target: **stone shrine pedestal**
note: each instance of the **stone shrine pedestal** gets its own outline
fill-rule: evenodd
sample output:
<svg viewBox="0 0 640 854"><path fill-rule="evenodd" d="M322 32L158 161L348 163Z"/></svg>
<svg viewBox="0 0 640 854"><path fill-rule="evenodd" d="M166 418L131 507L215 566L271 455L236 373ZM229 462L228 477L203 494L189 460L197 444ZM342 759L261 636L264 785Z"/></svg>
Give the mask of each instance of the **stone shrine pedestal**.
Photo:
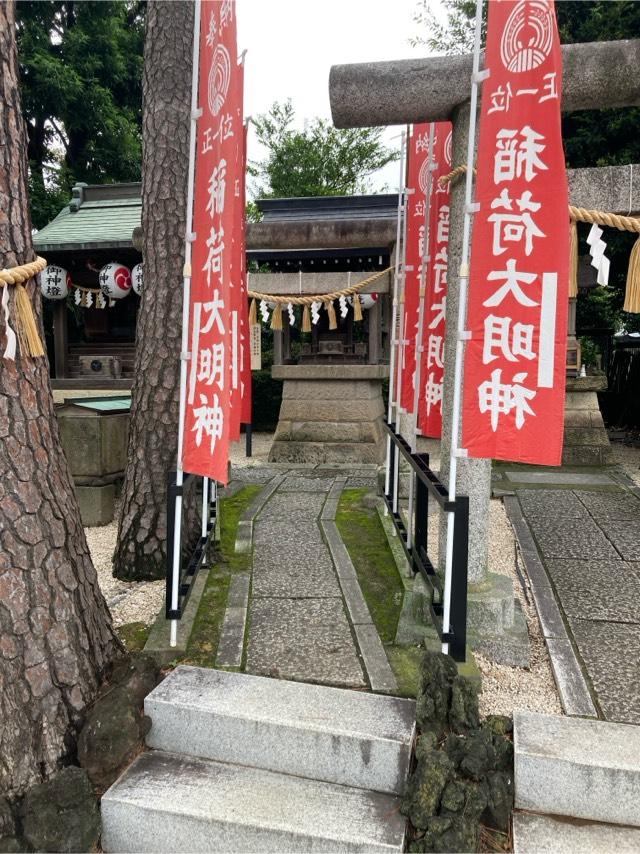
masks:
<svg viewBox="0 0 640 854"><path fill-rule="evenodd" d="M599 466L613 464L615 460L599 407L597 392L607 390L607 379L603 373L584 377L567 378L564 423L564 439L562 465L583 466Z"/></svg>
<svg viewBox="0 0 640 854"><path fill-rule="evenodd" d="M279 419L269 457L269 462L383 464L386 444L383 420L385 412L382 395L382 381L389 376L388 365L322 364L304 365L273 365L272 378L284 380L282 401Z"/></svg>

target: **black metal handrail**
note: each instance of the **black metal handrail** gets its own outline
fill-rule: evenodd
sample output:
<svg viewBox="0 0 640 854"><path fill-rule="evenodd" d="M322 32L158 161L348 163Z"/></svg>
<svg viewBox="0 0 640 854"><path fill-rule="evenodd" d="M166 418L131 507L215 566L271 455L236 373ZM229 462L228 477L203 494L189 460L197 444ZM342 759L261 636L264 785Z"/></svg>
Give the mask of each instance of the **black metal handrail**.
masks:
<svg viewBox="0 0 640 854"><path fill-rule="evenodd" d="M168 472L167 493L167 537L165 613L167 619L180 620L183 614L191 592L194 581L200 568L206 564L208 559L208 548L215 530L217 511L217 504L215 497L207 502L206 536L199 537L191 554L182 556L180 561L178 593L178 604L176 609L171 608L173 573L174 569L173 563L175 538L175 513L176 499L179 494L184 495L186 491L196 487L199 476L185 473L182 486L178 487L176 481L176 471ZM181 535L181 553L184 554L183 539Z"/></svg>
<svg viewBox="0 0 640 854"><path fill-rule="evenodd" d="M384 423L391 440L389 444L389 493L385 493L384 499L413 572L422 574L431 594L430 614L441 641L449 645L449 653L455 661L464 661L466 656L466 640L469 502L467 496L456 496L455 500L450 500L448 491L429 466L429 454L413 452L404 437L396 432L395 423ZM444 585L441 577L428 556L428 516L430 495L434 498L443 510L455 516L455 532L453 550L449 631L445 633L442 626ZM413 537L410 545L407 530L400 513L396 511L398 482L394 475L396 460L398 452L408 462L415 476L415 494L413 524Z"/></svg>

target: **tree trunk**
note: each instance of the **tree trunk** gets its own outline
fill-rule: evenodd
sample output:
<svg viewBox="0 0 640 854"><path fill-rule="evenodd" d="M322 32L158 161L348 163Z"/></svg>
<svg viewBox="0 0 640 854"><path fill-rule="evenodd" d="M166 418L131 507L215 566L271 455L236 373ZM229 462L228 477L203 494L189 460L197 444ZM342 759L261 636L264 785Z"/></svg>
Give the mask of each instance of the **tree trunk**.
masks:
<svg viewBox="0 0 640 854"><path fill-rule="evenodd" d="M0 360L0 795L16 796L53 773L73 745L73 732L87 704L93 701L102 671L119 648L86 543L72 481L60 443L46 357L33 359L18 352L15 361ZM26 130L20 108L15 32L15 9L12 1L0 3L0 57L2 88L0 107L0 266L11 267L34 259L27 195ZM40 322L41 304L37 286L32 280L27 288ZM6 342L4 323L0 318L0 357ZM13 289L10 285L10 317L15 318Z"/></svg>
<svg viewBox="0 0 640 854"><path fill-rule="evenodd" d="M114 575L124 579L161 578L165 569L167 528L166 509L166 473L176 468L182 305L182 273L184 258L191 93L191 67L194 5L190 2L163 2L152 0L147 8L143 87L143 160L142 213L144 277L145 283L137 322L135 376L132 397L128 463L123 490L118 539L114 560Z"/></svg>

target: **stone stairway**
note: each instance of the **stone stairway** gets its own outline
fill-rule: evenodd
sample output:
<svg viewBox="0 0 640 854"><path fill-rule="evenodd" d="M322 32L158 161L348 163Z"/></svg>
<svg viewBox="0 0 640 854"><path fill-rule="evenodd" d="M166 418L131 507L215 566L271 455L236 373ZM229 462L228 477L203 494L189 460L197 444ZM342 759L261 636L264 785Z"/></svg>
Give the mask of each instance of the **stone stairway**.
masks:
<svg viewBox="0 0 640 854"><path fill-rule="evenodd" d="M581 852L640 852L640 727L595 720L520 712L514 716L515 808L513 827L515 854Z"/></svg>
<svg viewBox="0 0 640 854"><path fill-rule="evenodd" d="M139 756L102 798L103 850L107 852L294 852L402 852L405 839L405 821L398 810L408 771L415 728L414 701L348 690L180 665L145 699L145 711L153 722L146 741L151 750Z"/></svg>

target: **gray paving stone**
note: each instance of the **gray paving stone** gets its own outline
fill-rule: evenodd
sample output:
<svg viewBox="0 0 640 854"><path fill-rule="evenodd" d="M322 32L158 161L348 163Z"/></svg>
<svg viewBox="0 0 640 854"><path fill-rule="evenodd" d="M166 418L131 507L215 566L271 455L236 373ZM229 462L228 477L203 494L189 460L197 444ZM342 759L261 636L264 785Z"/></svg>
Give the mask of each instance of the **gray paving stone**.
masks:
<svg viewBox="0 0 640 854"><path fill-rule="evenodd" d="M571 627L581 656L584 661L596 693L598 701L607 720L636 724L640 724L640 625L608 622L594 622L586 620L573 620Z"/></svg>
<svg viewBox="0 0 640 854"><path fill-rule="evenodd" d="M267 557L263 550L254 559L252 596L265 597L300 598L305 597L340 597L342 593L327 549L316 547L317 551L312 560L295 553L287 556L273 552Z"/></svg>
<svg viewBox="0 0 640 854"><path fill-rule="evenodd" d="M607 474L596 472L568 472L560 470L552 471L538 471L530 472L523 470L508 470L504 472L507 479L515 483L539 485L595 486L612 486L612 480Z"/></svg>
<svg viewBox="0 0 640 854"><path fill-rule="evenodd" d="M562 519L550 517L537 517L527 514L527 518L544 558L548 559L559 558L583 558L587 556L593 559L615 560L620 558L618 553L590 517L572 519Z"/></svg>
<svg viewBox="0 0 640 854"><path fill-rule="evenodd" d="M597 522L603 519L625 521L640 520L640 501L633 495L627 492L623 493L609 493L587 492L577 492L578 497Z"/></svg>
<svg viewBox="0 0 640 854"><path fill-rule="evenodd" d="M597 620L634 623L640 622L640 563L634 563L618 560L593 561L589 560L550 560L547 565L563 608L571 623L572 619Z"/></svg>
<svg viewBox="0 0 640 854"><path fill-rule="evenodd" d="M361 665L357 655L342 601L338 599L302 599L258 598L252 601L250 608L250 635L246 667L248 673L355 688L366 687Z"/></svg>
<svg viewBox="0 0 640 854"><path fill-rule="evenodd" d="M611 521L603 519L599 522L601 528L618 551L626 561L640 561L640 520L630 521Z"/></svg>
<svg viewBox="0 0 640 854"><path fill-rule="evenodd" d="M518 490L518 497L524 513L530 521L529 517L536 518L540 516L554 518L562 517L577 518L589 518L585 507L579 500L576 494L569 490L532 490Z"/></svg>
<svg viewBox="0 0 640 854"><path fill-rule="evenodd" d="M278 519L289 520L315 520L319 515L325 500L325 494L303 492L299 493L292 492L282 493L277 492L269 501L261 511L259 515L260 520Z"/></svg>
<svg viewBox="0 0 640 854"><path fill-rule="evenodd" d="M277 469L260 465L255 466L241 467L233 467L231 473L231 481L239 481L243 483L260 484L267 482L279 473Z"/></svg>
<svg viewBox="0 0 640 854"><path fill-rule="evenodd" d="M281 493L290 492L328 492L333 482L333 478L321 477L315 476L315 477L296 475L288 475L284 480L279 490Z"/></svg>
<svg viewBox="0 0 640 854"><path fill-rule="evenodd" d="M313 521L295 521L275 519L260 519L254 523L253 533L254 553L266 545L273 544L277 546L289 548L293 538L296 543L297 547L302 547L306 544L313 545L323 544L323 539L319 526Z"/></svg>

